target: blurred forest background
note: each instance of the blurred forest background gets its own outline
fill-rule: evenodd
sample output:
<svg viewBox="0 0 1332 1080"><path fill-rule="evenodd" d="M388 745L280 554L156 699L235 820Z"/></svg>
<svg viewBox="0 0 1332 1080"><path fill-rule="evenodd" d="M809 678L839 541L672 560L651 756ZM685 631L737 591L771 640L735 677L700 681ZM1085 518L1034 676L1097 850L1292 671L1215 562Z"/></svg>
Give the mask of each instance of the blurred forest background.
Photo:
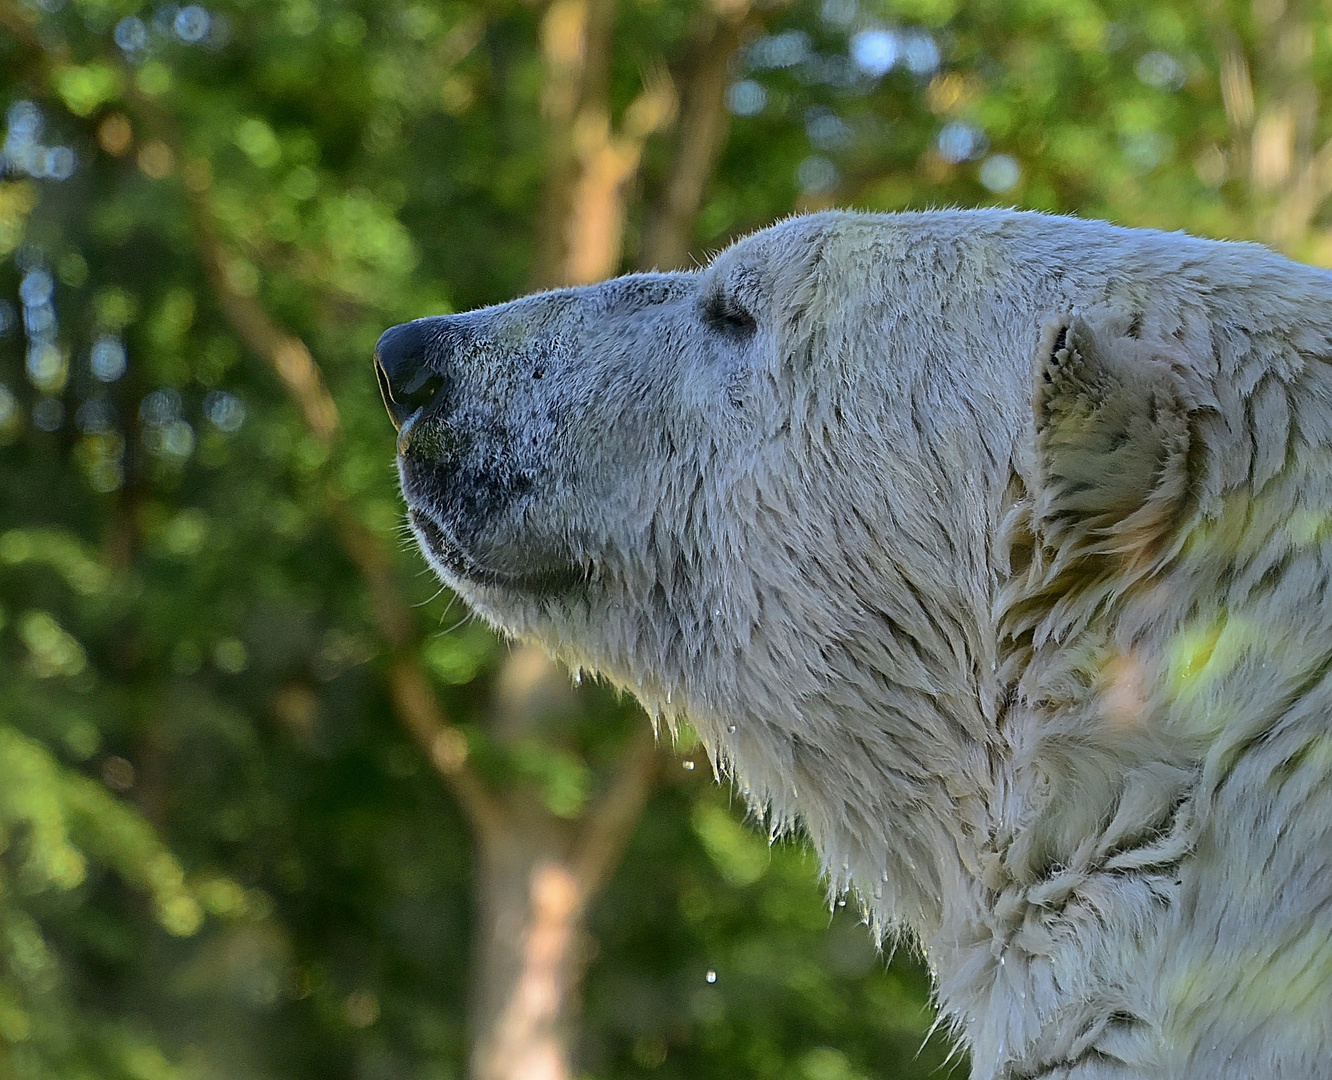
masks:
<svg viewBox="0 0 1332 1080"><path fill-rule="evenodd" d="M431 580L403 537L390 431L368 361L386 325L639 267L685 266L783 213L835 204L877 209L997 203L1264 241L1308 261L1331 263L1332 3L1298 0L233 0L149 7L135 0L0 0L0 1041L0 1078L562 1080L574 1077L914 1078L966 1069L931 1032L925 972L908 955L876 956L853 898L828 902L800 842L768 839L687 736L675 750L655 747L641 712L602 687L577 686L527 650L498 643Z"/></svg>

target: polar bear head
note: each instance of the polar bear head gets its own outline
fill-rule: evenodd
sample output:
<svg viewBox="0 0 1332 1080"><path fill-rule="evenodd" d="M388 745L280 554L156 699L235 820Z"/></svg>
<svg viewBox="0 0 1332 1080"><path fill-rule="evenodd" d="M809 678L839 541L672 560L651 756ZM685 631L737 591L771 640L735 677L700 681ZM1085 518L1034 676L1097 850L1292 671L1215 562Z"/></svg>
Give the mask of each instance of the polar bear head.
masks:
<svg viewBox="0 0 1332 1080"><path fill-rule="evenodd" d="M571 663L604 672L658 708L686 709L709 734L742 724L747 712L771 713L774 701L811 709L855 672L889 679L913 693L974 695L977 670L989 671L992 656L983 634L994 572L987 548L1028 394L1025 367L1039 324L992 284L999 256L985 241L1004 219L979 220L971 232L921 248L931 223L888 224L888 219L824 214L792 220L747 239L696 272L635 275L588 287L554 291L467 314L418 320L389 330L379 346L381 382L399 428L401 478L413 528L433 567L474 606L504 630L541 641Z"/></svg>

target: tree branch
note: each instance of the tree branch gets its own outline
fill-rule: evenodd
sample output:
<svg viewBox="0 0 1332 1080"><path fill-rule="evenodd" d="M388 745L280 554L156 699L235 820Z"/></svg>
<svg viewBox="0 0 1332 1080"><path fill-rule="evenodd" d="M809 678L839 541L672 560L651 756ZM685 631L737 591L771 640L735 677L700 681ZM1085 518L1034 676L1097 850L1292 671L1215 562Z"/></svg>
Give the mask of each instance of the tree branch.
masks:
<svg viewBox="0 0 1332 1080"><path fill-rule="evenodd" d="M583 816L580 832L575 842L571 860L582 897L587 900L599 893L613 873L653 791L661 760L655 732L644 723L621 755L609 785Z"/></svg>
<svg viewBox="0 0 1332 1080"><path fill-rule="evenodd" d="M642 92L627 109L620 132L613 132L603 103L601 107L591 106L580 115L574 131L575 150L580 168L570 202L570 216L565 257L559 277L564 284L588 284L614 275L622 257L626 186L638 171L646 138L672 121L676 106L675 90L663 68L647 74Z"/></svg>
<svg viewBox="0 0 1332 1080"><path fill-rule="evenodd" d="M251 352L269 362L309 428L323 446L331 447L338 433L339 423L338 411L315 360L302 340L280 328L255 297L238 290L232 283L230 269L232 260L215 227L205 193L191 191L187 188L198 249L210 287L228 323Z"/></svg>
<svg viewBox="0 0 1332 1080"><path fill-rule="evenodd" d="M388 674L390 694L400 721L479 829L491 830L499 826L502 810L469 764L466 737L449 722L416 653L415 621L393 578L389 550L354 515L343 499L331 492L325 496L326 507L335 524L341 543L367 583L376 624L392 653ZM187 191L196 240L214 296L235 333L254 353L270 363L313 434L325 447L332 447L339 430L338 412L319 368L303 341L279 327L257 300L237 290L227 272L231 256L218 235L206 191Z"/></svg>
<svg viewBox="0 0 1332 1080"><path fill-rule="evenodd" d="M354 515L342 499L330 495L328 505L342 543L358 567L370 593L372 611L380 631L393 653L388 672L390 694L400 721L458 800L476 829L486 834L503 827L505 815L500 803L468 763L469 750L465 735L447 718L417 654L415 621L394 580L388 549Z"/></svg>
<svg viewBox="0 0 1332 1080"><path fill-rule="evenodd" d="M729 63L750 27L760 24L763 19L748 0L738 0L710 15L685 83L683 110L667 177L638 260L643 269L676 269L686 265L699 213L729 131L729 116L725 103Z"/></svg>

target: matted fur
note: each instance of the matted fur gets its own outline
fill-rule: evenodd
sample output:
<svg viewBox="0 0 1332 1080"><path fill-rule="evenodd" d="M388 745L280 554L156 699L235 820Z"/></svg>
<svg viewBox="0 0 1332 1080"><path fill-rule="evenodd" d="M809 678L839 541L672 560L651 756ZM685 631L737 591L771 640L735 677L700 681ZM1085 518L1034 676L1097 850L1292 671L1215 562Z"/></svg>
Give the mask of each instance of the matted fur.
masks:
<svg viewBox="0 0 1332 1080"><path fill-rule="evenodd" d="M416 324L442 388L399 434L404 491L423 550L448 582L495 625L614 680L667 720L687 715L719 763L767 813L807 828L835 890L854 888L876 928L911 933L935 972L939 1005L971 1052L974 1078L1305 1078L1332 1077L1332 279L1259 248L1022 212L952 211L882 216L830 213L792 219L740 242L697 273L634 276Z"/></svg>

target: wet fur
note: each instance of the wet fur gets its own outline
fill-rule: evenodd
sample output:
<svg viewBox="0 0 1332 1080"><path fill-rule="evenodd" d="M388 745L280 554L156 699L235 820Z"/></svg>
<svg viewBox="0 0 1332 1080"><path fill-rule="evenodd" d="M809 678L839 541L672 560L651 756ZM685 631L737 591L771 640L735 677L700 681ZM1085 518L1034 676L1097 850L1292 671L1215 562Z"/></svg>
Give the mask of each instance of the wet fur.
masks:
<svg viewBox="0 0 1332 1080"><path fill-rule="evenodd" d="M404 489L432 564L493 623L626 686L666 720L685 714L757 807L809 830L835 890L854 888L876 928L913 935L935 972L940 1008L971 1052L975 1080L1324 1078L1332 1068L1332 279L1259 248L1033 214L957 211L883 216L832 213L793 219L739 243L697 274L649 275L539 296L448 320L453 345L432 357L452 387L402 440ZM454 491L468 475L481 497Z"/></svg>

